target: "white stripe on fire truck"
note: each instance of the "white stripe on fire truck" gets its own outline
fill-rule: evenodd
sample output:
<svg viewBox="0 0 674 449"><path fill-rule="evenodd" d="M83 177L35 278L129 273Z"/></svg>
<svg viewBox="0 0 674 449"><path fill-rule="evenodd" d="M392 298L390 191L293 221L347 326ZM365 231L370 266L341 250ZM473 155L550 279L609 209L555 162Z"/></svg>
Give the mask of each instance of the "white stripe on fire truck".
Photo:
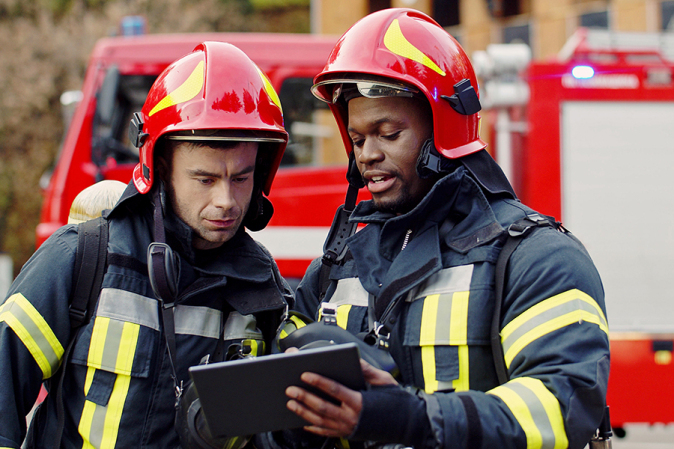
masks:
<svg viewBox="0 0 674 449"><path fill-rule="evenodd" d="M323 245L329 231L329 227L295 227L269 226L258 232L251 232L252 238L261 243L270 251L274 258L279 259L305 259L312 260L323 255L322 251Z"/></svg>

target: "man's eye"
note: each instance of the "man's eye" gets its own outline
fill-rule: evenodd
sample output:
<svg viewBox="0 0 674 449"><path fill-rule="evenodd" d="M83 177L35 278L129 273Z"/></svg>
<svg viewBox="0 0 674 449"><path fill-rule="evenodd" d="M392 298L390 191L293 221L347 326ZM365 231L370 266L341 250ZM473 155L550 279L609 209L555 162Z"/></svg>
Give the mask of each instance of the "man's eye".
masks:
<svg viewBox="0 0 674 449"><path fill-rule="evenodd" d="M246 182L249 178L249 176L245 176L243 177L239 177L233 178L233 181L238 183L242 183Z"/></svg>
<svg viewBox="0 0 674 449"><path fill-rule="evenodd" d="M213 184L214 181L212 179L208 178L199 178L198 181L201 184L205 185L209 185Z"/></svg>
<svg viewBox="0 0 674 449"><path fill-rule="evenodd" d="M381 136L385 139L389 140L393 140L397 139L400 135L401 131L396 131L396 132L386 135Z"/></svg>
<svg viewBox="0 0 674 449"><path fill-rule="evenodd" d="M354 139L356 140L352 140L353 146L356 147L362 147L364 143L364 140L362 139Z"/></svg>

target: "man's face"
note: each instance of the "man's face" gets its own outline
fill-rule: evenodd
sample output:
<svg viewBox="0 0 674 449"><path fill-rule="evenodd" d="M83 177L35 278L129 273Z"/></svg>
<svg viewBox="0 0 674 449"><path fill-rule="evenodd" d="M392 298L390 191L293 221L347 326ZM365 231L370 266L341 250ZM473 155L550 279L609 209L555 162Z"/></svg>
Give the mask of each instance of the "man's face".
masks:
<svg viewBox="0 0 674 449"><path fill-rule="evenodd" d="M348 101L348 131L354 145L356 163L376 206L380 210L393 212L398 214L405 213L413 209L432 187L436 179L420 179L416 172L416 164L422 145L432 135L432 118L428 110L418 100L400 97L389 97L374 99L358 97Z"/></svg>
<svg viewBox="0 0 674 449"><path fill-rule="evenodd" d="M196 234L193 243L195 249L204 250L218 247L233 237L239 228L248 210L254 186L254 173L257 151L257 144L252 142L242 142L233 147L225 149L213 148L209 146L197 146L187 142L177 145L173 153L172 167L168 185L173 208L178 217L194 230Z"/></svg>

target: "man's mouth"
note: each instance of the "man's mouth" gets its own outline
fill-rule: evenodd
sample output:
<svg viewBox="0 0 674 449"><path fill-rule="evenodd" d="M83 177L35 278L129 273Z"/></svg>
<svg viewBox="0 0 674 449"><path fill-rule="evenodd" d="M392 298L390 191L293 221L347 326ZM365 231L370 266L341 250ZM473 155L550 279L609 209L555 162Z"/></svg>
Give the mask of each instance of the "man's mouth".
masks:
<svg viewBox="0 0 674 449"><path fill-rule="evenodd" d="M377 175L369 178L367 185L369 191L373 194L380 193L385 191L391 187L395 181L395 177L387 175Z"/></svg>
<svg viewBox="0 0 674 449"><path fill-rule="evenodd" d="M212 225L217 228L227 228L232 226L236 221L236 220L232 218L233 219L207 219L208 222Z"/></svg>

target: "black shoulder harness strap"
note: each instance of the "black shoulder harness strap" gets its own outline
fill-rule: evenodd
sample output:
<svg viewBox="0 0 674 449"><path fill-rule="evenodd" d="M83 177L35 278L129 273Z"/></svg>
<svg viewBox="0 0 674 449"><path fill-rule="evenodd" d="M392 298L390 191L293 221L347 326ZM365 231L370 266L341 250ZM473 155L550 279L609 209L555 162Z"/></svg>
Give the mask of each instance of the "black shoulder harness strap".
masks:
<svg viewBox="0 0 674 449"><path fill-rule="evenodd" d="M554 218L534 213L511 224L508 228L508 236L497 260L495 271L495 298L494 311L491 326L491 344L494 362L499 382L499 384L503 384L507 382L509 378L502 348L500 334L501 310L502 306L504 289L506 281L506 269L510 257L525 236L529 235L534 229L541 227L550 227L566 232L559 222L555 222Z"/></svg>
<svg viewBox="0 0 674 449"><path fill-rule="evenodd" d="M319 274L319 282L320 292L319 300L323 299L330 283L329 274L333 265L342 263L348 251L346 243L346 239L355 233L357 228L358 223L349 223L349 219L356 205L357 201L358 192L360 188L364 187L364 183L355 162L355 153L352 151L349 155L349 163L347 173L348 188L344 204L337 209L335 216L328 235L324 244L321 270Z"/></svg>
<svg viewBox="0 0 674 449"><path fill-rule="evenodd" d="M55 448L59 449L64 426L63 385L68 359L74 343L77 330L89 321L93 309L99 296L103 278L106 268L108 236L108 220L102 217L79 223L78 228L78 245L73 276L74 280L70 308L71 337L63 356L61 366L55 377L56 387L57 430L54 443Z"/></svg>
<svg viewBox="0 0 674 449"><path fill-rule="evenodd" d="M87 323L100 291L107 260L108 224L106 218L101 217L78 224L78 248L76 258L75 272L76 279L71 297L70 313L71 329L75 329Z"/></svg>

